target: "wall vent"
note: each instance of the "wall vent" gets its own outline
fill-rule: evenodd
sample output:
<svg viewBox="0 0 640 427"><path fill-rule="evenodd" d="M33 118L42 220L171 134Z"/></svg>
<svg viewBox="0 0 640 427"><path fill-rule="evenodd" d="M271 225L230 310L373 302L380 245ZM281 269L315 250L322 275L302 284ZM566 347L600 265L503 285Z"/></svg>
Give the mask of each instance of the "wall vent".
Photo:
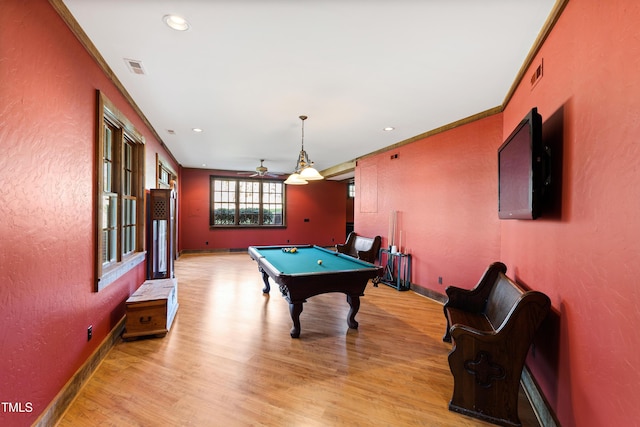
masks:
<svg viewBox="0 0 640 427"><path fill-rule="evenodd" d="M143 75L147 74L143 66L142 61L132 59L128 59L126 58L124 59L130 71L135 74Z"/></svg>
<svg viewBox="0 0 640 427"><path fill-rule="evenodd" d="M533 73L530 80L531 84L531 86L532 90L543 76L543 59L541 59L540 64L536 68Z"/></svg>

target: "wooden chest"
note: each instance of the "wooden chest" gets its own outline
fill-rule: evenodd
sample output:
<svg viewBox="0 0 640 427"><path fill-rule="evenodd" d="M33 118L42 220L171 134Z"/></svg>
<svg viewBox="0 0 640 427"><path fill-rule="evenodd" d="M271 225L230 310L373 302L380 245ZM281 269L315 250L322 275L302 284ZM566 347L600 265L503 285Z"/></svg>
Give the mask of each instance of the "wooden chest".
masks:
<svg viewBox="0 0 640 427"><path fill-rule="evenodd" d="M126 339L145 336L165 336L170 329L178 308L178 284L175 278L168 279L150 280L144 282L139 288L126 302L126 315L125 330L122 337Z"/></svg>

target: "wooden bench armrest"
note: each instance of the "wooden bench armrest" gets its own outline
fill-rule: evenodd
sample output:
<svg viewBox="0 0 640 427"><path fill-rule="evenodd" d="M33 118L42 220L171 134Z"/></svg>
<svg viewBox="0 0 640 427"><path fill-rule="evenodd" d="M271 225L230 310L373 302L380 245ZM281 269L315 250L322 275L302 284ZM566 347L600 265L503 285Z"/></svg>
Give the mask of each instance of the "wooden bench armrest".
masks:
<svg viewBox="0 0 640 427"><path fill-rule="evenodd" d="M474 312L481 312L484 307L486 300L480 292L475 288L470 290L453 286L449 286L444 290L448 298L446 302L446 307L450 307L468 310Z"/></svg>
<svg viewBox="0 0 640 427"><path fill-rule="evenodd" d="M465 337L474 340L486 343L493 343L501 341L503 338L500 337L498 332L491 330L483 330L477 329L467 325L461 324L454 324L451 328L450 332L452 337L454 341L459 342Z"/></svg>
<svg viewBox="0 0 640 427"><path fill-rule="evenodd" d="M377 255L378 250L373 251L373 247L371 250L365 251L358 251L358 259L368 262L372 263L374 262Z"/></svg>
<svg viewBox="0 0 640 427"><path fill-rule="evenodd" d="M337 252L342 253L348 253L349 248L348 248L346 244L337 244L335 245Z"/></svg>

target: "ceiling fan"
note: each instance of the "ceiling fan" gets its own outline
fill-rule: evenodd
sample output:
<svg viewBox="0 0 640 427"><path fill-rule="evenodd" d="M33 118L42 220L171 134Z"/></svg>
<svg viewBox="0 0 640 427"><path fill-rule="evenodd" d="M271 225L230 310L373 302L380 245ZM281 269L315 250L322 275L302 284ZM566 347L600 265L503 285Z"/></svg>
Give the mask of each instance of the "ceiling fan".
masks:
<svg viewBox="0 0 640 427"><path fill-rule="evenodd" d="M255 168L255 172L238 172L239 175L249 175L249 177L263 177L267 176L272 177L276 177L280 175L278 174L268 172L268 168L267 167L263 165L263 163L265 159L260 159L260 165Z"/></svg>

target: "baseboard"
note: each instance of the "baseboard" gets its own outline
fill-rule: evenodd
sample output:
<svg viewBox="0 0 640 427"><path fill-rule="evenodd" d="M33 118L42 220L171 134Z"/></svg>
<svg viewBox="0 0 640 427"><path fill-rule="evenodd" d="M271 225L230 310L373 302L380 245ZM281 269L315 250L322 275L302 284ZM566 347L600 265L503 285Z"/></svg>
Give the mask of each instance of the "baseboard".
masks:
<svg viewBox="0 0 640 427"><path fill-rule="evenodd" d="M40 427L51 426L56 424L70 405L80 390L93 373L103 359L119 339L125 325L125 319L124 315L109 334L63 387L32 426Z"/></svg>
<svg viewBox="0 0 640 427"><path fill-rule="evenodd" d="M447 298L446 296L438 292L413 284L411 284L410 289L416 293L436 301L442 304L446 302Z"/></svg>
<svg viewBox="0 0 640 427"><path fill-rule="evenodd" d="M190 254L201 254L232 253L236 253L247 252L247 248L218 248L216 249L204 249L200 250L196 249L189 249L180 251L179 255Z"/></svg>
<svg viewBox="0 0 640 427"><path fill-rule="evenodd" d="M546 400L542 394L535 380L526 366L524 366L521 377L521 384L537 418L541 426L548 427L558 427L559 425L555 417Z"/></svg>

